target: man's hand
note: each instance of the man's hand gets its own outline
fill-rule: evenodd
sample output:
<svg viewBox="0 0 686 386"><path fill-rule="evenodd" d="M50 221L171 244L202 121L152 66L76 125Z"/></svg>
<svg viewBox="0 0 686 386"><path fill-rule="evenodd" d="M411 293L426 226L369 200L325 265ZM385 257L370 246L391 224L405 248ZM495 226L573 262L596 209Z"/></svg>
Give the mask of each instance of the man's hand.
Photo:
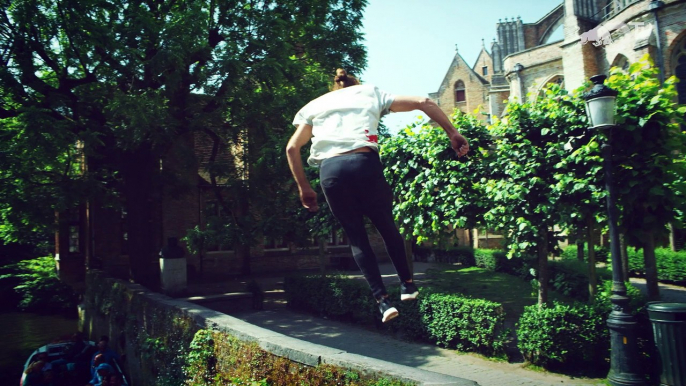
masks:
<svg viewBox="0 0 686 386"><path fill-rule="evenodd" d="M300 190L300 198L303 206L311 212L315 212L318 210L317 195L315 191L309 186Z"/></svg>
<svg viewBox="0 0 686 386"><path fill-rule="evenodd" d="M451 146L457 154L459 158L467 154L469 150L469 145L466 139L462 135L455 131L455 133L450 135Z"/></svg>

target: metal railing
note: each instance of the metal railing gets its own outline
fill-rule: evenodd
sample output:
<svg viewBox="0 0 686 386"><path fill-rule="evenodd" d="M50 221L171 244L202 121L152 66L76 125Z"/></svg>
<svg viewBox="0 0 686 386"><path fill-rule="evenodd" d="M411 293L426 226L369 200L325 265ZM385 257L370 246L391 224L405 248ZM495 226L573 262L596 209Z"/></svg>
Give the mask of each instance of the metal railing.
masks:
<svg viewBox="0 0 686 386"><path fill-rule="evenodd" d="M610 19L628 7L643 0L611 0L599 13L601 21L604 21Z"/></svg>

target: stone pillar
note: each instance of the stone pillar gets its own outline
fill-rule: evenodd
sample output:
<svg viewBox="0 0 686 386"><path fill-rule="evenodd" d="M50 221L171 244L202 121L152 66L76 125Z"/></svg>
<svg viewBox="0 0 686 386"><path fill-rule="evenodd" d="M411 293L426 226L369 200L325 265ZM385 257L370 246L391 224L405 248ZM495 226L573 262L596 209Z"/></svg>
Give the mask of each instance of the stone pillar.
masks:
<svg viewBox="0 0 686 386"><path fill-rule="evenodd" d="M565 36L562 46L563 56L563 66L565 70L565 88L568 90L573 90L579 87L592 76L599 73L598 63L595 58L600 56L598 50L603 50L603 47L594 47L592 43L581 44L581 34L595 27L594 23L575 14L575 5L579 4L574 0L565 0L564 32Z"/></svg>
<svg viewBox="0 0 686 386"><path fill-rule="evenodd" d="M517 31L517 41L518 45L517 52L522 51L526 49L525 42L523 23L521 19L518 15L516 23Z"/></svg>

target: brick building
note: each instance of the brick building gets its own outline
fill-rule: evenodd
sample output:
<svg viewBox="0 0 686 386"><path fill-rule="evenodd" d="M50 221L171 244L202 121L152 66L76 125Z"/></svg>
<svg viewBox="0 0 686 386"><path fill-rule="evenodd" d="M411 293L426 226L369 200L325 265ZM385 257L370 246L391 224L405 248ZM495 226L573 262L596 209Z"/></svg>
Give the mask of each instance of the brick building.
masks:
<svg viewBox="0 0 686 386"><path fill-rule="evenodd" d="M678 86L679 103L686 104L686 0L563 0L560 4L535 23L524 23L520 18L500 20L496 25L497 37L491 44L489 53L483 45L476 62L470 68L457 51L437 92L428 95L449 115L456 109L469 113L478 108L477 117L487 122L490 116L501 116L508 101L524 101L538 96L542 88L552 82L560 84L567 90L574 90L594 75L608 72L614 66L626 68L646 54L650 54L664 79L673 75L683 80ZM477 235L476 242L492 244L497 235ZM461 245L467 237L460 237L458 233Z"/></svg>
<svg viewBox="0 0 686 386"><path fill-rule="evenodd" d="M213 155L214 140L201 131L181 136L160 161L160 170L174 177L173 181L160 184L151 203L153 217L151 224L154 250L149 253L156 255L171 237L182 238L194 227L204 228L209 216L216 215L220 209L207 167L212 162L220 163L222 167L235 168L236 179L248 178L250 166L241 163L241 147L218 140L218 151ZM126 227L127 213L121 209L121 203L111 201L107 202L92 199L76 208L57 214L58 230L55 236L55 252L58 270L62 280L74 285L82 283L86 267L103 269L112 276L129 279L129 262L128 231ZM320 260L320 245L302 250L287 240L274 240L258 236L259 243L250 249L250 268L253 273L262 273L317 269L323 264L351 269L354 265L347 241L341 230L334 230L327 240L323 240L324 260ZM201 272L204 280L221 279L240 274L244 263L230 245L207 245L201 261L200 257L186 252L190 277ZM382 259L387 257L378 233L373 232L370 236L376 246L375 250ZM221 190L223 181L216 181Z"/></svg>

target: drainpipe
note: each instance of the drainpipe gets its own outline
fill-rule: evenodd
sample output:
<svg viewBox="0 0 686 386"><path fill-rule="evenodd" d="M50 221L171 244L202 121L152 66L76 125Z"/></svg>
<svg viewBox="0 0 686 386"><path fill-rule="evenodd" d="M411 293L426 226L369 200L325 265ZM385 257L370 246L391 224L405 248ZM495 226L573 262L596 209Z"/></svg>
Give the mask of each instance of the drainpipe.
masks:
<svg viewBox="0 0 686 386"><path fill-rule="evenodd" d="M658 60L657 61L658 67L660 71L659 75L660 83L664 83L665 77L664 61L663 56L661 44L661 37L659 20L657 14L659 9L664 6L664 2L660 0L651 0L649 6L649 10L652 11L654 17L656 32L656 40Z"/></svg>
<svg viewBox="0 0 686 386"><path fill-rule="evenodd" d="M520 63L516 63L513 69L515 73L519 83L520 93L520 103L525 103L526 96L524 83L523 82L523 78L521 73L524 69L524 66Z"/></svg>

